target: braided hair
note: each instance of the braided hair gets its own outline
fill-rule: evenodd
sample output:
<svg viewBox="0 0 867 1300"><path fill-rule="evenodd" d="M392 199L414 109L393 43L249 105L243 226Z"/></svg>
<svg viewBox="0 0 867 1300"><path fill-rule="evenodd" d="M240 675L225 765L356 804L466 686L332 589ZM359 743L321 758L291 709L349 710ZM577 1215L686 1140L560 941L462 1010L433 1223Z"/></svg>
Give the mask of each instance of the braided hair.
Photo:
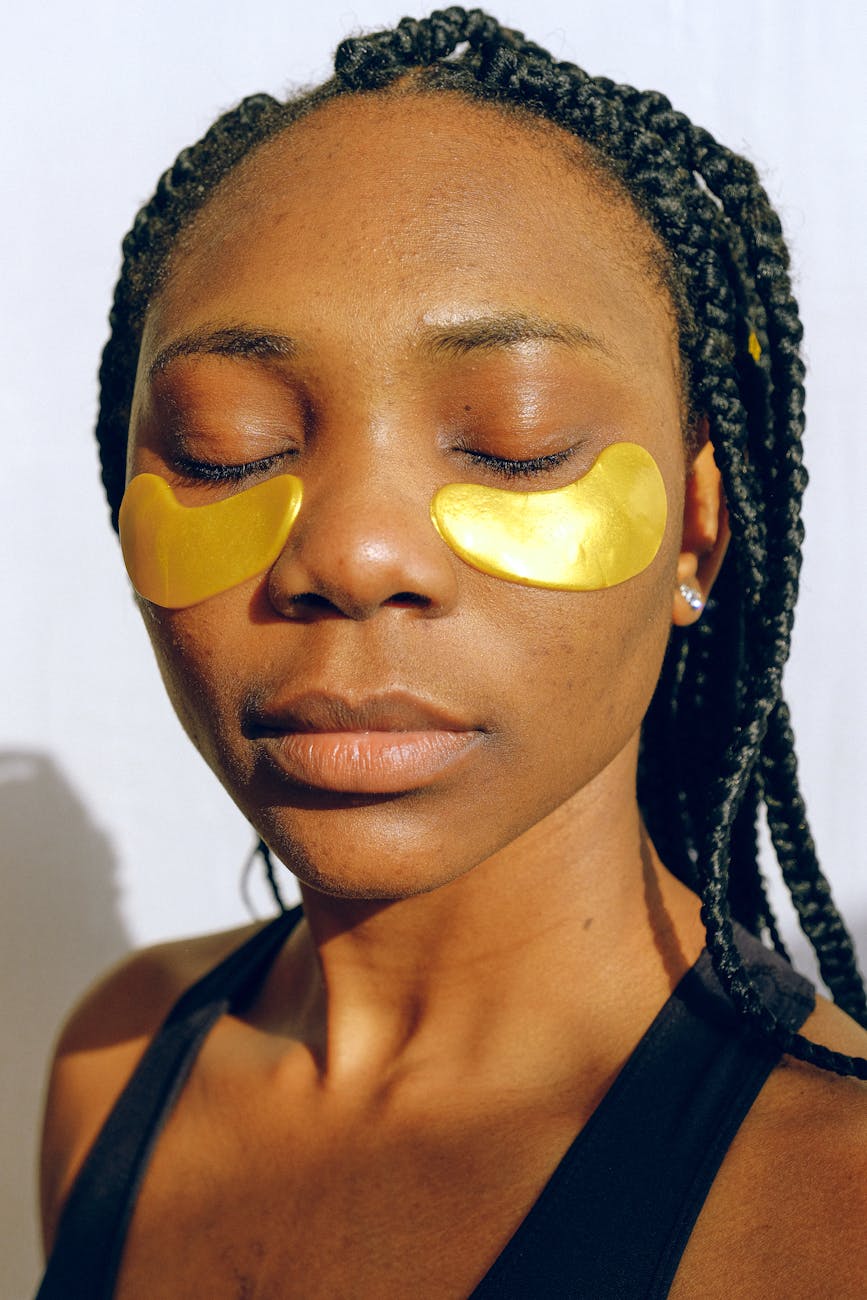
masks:
<svg viewBox="0 0 867 1300"><path fill-rule="evenodd" d="M625 192L658 238L661 276L672 300L678 328L688 430L705 418L724 486L731 527L731 550L698 625L672 631L658 685L643 726L638 776L638 799L650 834L669 868L700 895L709 953L720 981L747 1024L788 1053L830 1071L867 1078L867 1061L832 1051L784 1027L765 1005L743 964L732 930L736 920L783 951L758 862L757 821L763 806L782 874L834 1001L867 1026L867 1000L851 942L820 869L799 790L793 737L782 687L798 587L803 531L799 508L808 477L802 463L804 368L799 349L802 334L781 226L753 166L675 110L664 96L593 77L552 55L481 11L450 7L421 20L403 19L395 29L345 40L336 51L334 76L321 86L284 103L266 95L253 95L225 114L167 170L127 236L100 372L101 400L97 427L103 478L115 528L124 485L126 440L137 359L148 301L164 281L180 234L242 159L328 100L346 95L446 92L495 105L504 113L547 120L581 139L594 168ZM280 903L273 869L268 878Z"/></svg>

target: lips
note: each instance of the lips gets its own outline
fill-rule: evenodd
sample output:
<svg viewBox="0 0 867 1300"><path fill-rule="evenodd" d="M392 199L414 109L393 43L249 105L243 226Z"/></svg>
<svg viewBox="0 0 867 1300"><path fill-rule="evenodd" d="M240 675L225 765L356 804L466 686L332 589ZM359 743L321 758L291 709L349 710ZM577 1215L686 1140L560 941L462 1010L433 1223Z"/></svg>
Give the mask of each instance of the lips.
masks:
<svg viewBox="0 0 867 1300"><path fill-rule="evenodd" d="M271 761L294 785L338 793L382 795L403 793L429 786L451 771L482 741L484 731L456 714L404 691L392 691L355 700L331 692L309 691L254 710L245 727L245 734L260 744Z"/></svg>

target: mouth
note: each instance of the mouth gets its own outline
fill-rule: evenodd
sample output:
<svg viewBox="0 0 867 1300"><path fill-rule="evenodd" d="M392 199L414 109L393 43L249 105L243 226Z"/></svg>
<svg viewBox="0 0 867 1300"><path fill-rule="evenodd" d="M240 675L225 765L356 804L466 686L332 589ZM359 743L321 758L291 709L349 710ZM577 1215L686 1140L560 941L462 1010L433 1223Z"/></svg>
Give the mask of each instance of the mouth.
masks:
<svg viewBox="0 0 867 1300"><path fill-rule="evenodd" d="M451 712L408 693L395 691L365 697L356 701L330 692L308 691L276 704L255 709L247 722L243 734L259 743L273 766L291 783L302 788L352 795L397 795L430 786L461 763L481 743L485 731Z"/></svg>

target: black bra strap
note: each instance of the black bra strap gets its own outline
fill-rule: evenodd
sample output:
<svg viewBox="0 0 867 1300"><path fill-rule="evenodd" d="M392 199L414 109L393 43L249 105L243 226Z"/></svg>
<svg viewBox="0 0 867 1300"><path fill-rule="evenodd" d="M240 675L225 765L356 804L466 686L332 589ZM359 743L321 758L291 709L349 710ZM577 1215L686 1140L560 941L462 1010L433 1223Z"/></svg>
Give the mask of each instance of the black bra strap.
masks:
<svg viewBox="0 0 867 1300"><path fill-rule="evenodd" d="M706 950L676 989L569 1150L517 1232L472 1295L471 1300L517 1300L536 1295L551 1300L660 1300L667 1295L689 1237L732 1139L781 1054L775 1046L746 1032L720 988ZM798 1029L815 1004L812 986L738 926L738 943L766 1002L789 1028Z"/></svg>
<svg viewBox="0 0 867 1300"><path fill-rule="evenodd" d="M60 1220L56 1241L36 1300L111 1300L129 1221L154 1146L183 1087L204 1040L217 1019L227 1011L239 1008L259 987L287 937L302 915L300 906L277 917L190 988L178 999L114 1106L78 1174Z"/></svg>

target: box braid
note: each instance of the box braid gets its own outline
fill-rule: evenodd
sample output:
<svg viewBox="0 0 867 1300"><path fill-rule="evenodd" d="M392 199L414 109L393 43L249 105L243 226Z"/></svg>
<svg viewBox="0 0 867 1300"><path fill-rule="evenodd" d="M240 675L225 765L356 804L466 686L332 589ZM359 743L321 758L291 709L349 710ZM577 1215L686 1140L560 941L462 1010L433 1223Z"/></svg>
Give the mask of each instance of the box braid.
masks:
<svg viewBox="0 0 867 1300"><path fill-rule="evenodd" d="M867 1001L851 943L819 867L799 790L793 738L781 677L789 651L803 535L799 509L807 478L801 459L805 373L799 350L802 330L788 275L788 254L779 222L751 164L723 147L655 92L641 92L561 62L481 11L454 7L340 44L329 82L286 103L257 94L226 114L165 173L123 243L123 261L100 372L101 402L97 428L105 484L115 528L124 485L126 434L141 332L148 302L168 274L171 254L186 226L243 158L331 98L345 95L449 92L496 105L502 112L545 119L581 139L593 171L627 194L659 240L658 271L673 303L679 334L688 446L700 417L706 419L723 481L732 532L731 553L697 626L673 630L656 691L643 726L637 790L643 814L664 861L700 894L708 947L717 975L748 1025L790 1054L828 1070L867 1079L867 1061L839 1054L785 1029L767 1009L743 965L732 931L736 919L783 951L758 863L757 820L763 804L781 871L832 997L854 1018L867 1025ZM269 881L282 908L273 868L264 851Z"/></svg>

